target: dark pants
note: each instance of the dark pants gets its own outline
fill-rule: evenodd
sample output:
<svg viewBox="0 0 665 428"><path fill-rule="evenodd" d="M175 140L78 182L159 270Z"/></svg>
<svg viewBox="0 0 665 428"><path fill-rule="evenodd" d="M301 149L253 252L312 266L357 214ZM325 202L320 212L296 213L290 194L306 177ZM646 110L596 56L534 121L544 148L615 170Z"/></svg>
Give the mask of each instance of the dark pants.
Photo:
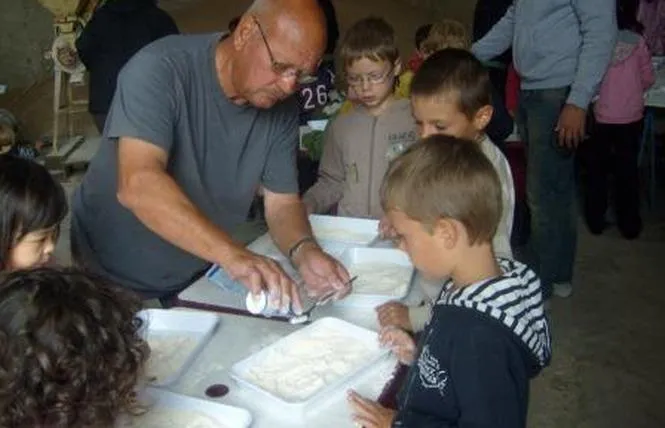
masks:
<svg viewBox="0 0 665 428"><path fill-rule="evenodd" d="M585 218L591 233L601 233L605 226L605 214L607 210L610 190L609 185L611 180L614 204L618 228L625 237L631 239L638 236L642 228L640 213L638 158L639 145L643 126L643 120L627 124L614 124L596 123L590 139L582 146L582 153L586 171L584 207Z"/></svg>
<svg viewBox="0 0 665 428"><path fill-rule="evenodd" d="M101 136L103 133L105 124L107 116L107 114L92 113L93 120L97 129Z"/></svg>
<svg viewBox="0 0 665 428"><path fill-rule="evenodd" d="M506 104L505 99L507 76L507 66L503 68L495 67L488 67L488 72L491 83L501 101L501 104L505 106Z"/></svg>
<svg viewBox="0 0 665 428"><path fill-rule="evenodd" d="M527 199L531 217L530 261L540 276L545 299L551 297L553 283L572 282L573 270L576 252L577 231L576 196L574 157L572 152L559 146L555 128L569 92L568 88L536 90L521 90L520 95L518 121L519 131L527 146Z"/></svg>

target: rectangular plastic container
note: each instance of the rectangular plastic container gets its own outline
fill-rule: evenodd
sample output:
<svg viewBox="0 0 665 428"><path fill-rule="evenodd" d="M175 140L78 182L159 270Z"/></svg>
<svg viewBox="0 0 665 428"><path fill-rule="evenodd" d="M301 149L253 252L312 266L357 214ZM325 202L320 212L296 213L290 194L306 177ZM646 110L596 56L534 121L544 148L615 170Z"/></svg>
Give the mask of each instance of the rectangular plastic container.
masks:
<svg viewBox="0 0 665 428"><path fill-rule="evenodd" d="M309 217L314 235L318 240L325 241L331 241L355 245L356 246L366 246L375 238L378 231L379 220L356 218L321 215L310 215Z"/></svg>
<svg viewBox="0 0 665 428"><path fill-rule="evenodd" d="M304 412L316 403L328 398L335 393L343 394L346 390L345 386L364 372L373 366L388 354L388 349L380 348L376 333L339 319L330 317L320 319L309 325L279 340L271 345L235 364L231 367L230 375L241 386L268 400L273 404L282 407L291 411ZM250 369L273 352L290 347L298 341L308 336L315 331L330 328L352 339L358 339L371 347L371 355L346 375L324 386L306 399L301 401L289 401L253 383L249 378Z"/></svg>
<svg viewBox="0 0 665 428"><path fill-rule="evenodd" d="M202 413L217 422L222 426L230 428L248 428L252 422L252 417L249 411L245 409L226 405L214 402L178 394L169 391L153 388L147 388L140 396L141 400L149 405L152 411L157 411L161 408L192 411ZM120 423L118 428L125 426Z"/></svg>
<svg viewBox="0 0 665 428"><path fill-rule="evenodd" d="M355 264L368 263L394 264L410 269L407 282L401 293L397 294L377 294L355 293L353 291L343 299L335 302L336 305L349 306L371 307L373 308L389 301L401 300L408 295L415 275L415 270L406 253L398 249L378 248L351 248L343 252L340 258L342 264L349 269ZM359 277L356 283L363 279ZM353 276L354 272L349 272Z"/></svg>
<svg viewBox="0 0 665 428"><path fill-rule="evenodd" d="M351 247L360 247L368 245L376 236L379 224L378 220L320 215L310 215L309 218L315 238L319 241L324 250L334 256L338 256L345 250ZM277 249L268 232L248 245L248 249L259 254L272 258L280 262L287 262L286 257Z"/></svg>
<svg viewBox="0 0 665 428"><path fill-rule="evenodd" d="M147 309L139 312L138 316L144 321L143 337L147 339L151 335L163 337L184 335L196 338L196 344L180 366L174 369L170 375L162 379L155 380L151 385L158 386L167 386L177 381L180 377L191 365L195 359L209 341L219 323L219 317L213 313L198 311L155 309Z"/></svg>

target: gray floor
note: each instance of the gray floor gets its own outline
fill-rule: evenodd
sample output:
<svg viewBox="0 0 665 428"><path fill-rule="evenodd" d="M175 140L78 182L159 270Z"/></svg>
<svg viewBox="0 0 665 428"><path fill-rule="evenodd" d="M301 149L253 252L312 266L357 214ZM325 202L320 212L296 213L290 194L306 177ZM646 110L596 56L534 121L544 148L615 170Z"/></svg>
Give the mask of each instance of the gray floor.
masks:
<svg viewBox="0 0 665 428"><path fill-rule="evenodd" d="M552 363L532 384L529 427L538 428L562 428L665 427L665 351L665 325L662 314L665 302L665 214L651 211L647 213L648 222L643 235L639 240L631 242L621 239L613 228L601 237L591 236L581 224L574 293L570 299L553 299L551 309L554 342L554 355ZM68 219L64 225L56 256L60 263L69 264ZM64 184L70 194L80 179L75 178ZM249 226L239 235L250 236L256 227Z"/></svg>

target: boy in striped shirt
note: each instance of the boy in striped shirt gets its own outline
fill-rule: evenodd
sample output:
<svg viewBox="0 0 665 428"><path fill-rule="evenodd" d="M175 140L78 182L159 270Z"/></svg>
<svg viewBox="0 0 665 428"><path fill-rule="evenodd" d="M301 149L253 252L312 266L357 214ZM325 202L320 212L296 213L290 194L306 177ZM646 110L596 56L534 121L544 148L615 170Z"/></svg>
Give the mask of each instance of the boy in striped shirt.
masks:
<svg viewBox="0 0 665 428"><path fill-rule="evenodd" d="M424 274L432 278L448 278L432 309L432 315L417 345L410 333L393 326L384 327L380 333L380 341L391 348L401 362L411 366L399 396L397 411L387 409L352 392L348 395L355 422L366 428L409 427L453 427L464 426L501 428L525 427L529 392L529 380L550 362L551 344L548 322L545 315L539 279L531 269L516 261L495 256L492 241L501 216L502 206L501 188L497 173L478 145L450 136L434 135L420 141L391 163L381 187L381 202L393 228L400 248L408 253L414 265Z"/></svg>

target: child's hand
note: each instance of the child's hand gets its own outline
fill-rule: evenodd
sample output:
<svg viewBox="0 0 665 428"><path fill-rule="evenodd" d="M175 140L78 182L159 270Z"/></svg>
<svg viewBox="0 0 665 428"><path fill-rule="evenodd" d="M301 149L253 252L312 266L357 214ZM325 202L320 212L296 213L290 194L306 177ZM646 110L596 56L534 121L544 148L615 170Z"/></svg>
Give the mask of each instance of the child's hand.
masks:
<svg viewBox="0 0 665 428"><path fill-rule="evenodd" d="M396 412L386 408L373 401L367 399L361 396L354 391L349 390L347 398L352 410L352 418L357 427L368 428L390 428L392 424Z"/></svg>
<svg viewBox="0 0 665 428"><path fill-rule="evenodd" d="M411 365L415 359L416 353L416 348L415 343L410 334L405 331L392 326L382 328L379 334L379 341L382 346L385 346L390 348L392 352L402 364Z"/></svg>
<svg viewBox="0 0 665 428"><path fill-rule="evenodd" d="M379 323L382 328L392 326L408 331L413 331L413 329L409 316L408 306L397 302L388 302L376 308Z"/></svg>
<svg viewBox="0 0 665 428"><path fill-rule="evenodd" d="M396 236L396 232L392 225L386 216L383 216L379 223L379 233L382 239L391 239Z"/></svg>

